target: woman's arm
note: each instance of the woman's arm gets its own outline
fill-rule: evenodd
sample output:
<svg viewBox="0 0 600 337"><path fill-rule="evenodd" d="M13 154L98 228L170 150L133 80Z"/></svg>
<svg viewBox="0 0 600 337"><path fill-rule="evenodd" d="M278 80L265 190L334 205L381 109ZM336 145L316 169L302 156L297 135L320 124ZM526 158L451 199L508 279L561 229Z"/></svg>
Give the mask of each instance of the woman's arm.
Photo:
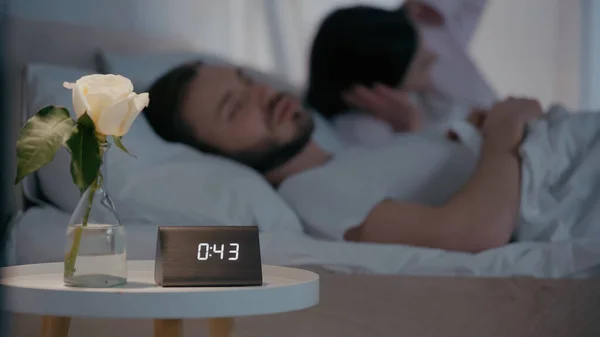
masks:
<svg viewBox="0 0 600 337"><path fill-rule="evenodd" d="M477 252L501 246L508 242L514 229L520 202L520 162L517 152L527 122L542 115L541 105L535 101L510 99L495 106L487 117L483 128L484 140L479 166L465 187L443 205L438 207L389 200L381 202L373 208L363 224L348 231L345 236L346 240L386 243L395 243L469 252Z"/></svg>
<svg viewBox="0 0 600 337"><path fill-rule="evenodd" d="M442 19L439 23L447 28L459 44L465 48L467 47L473 35L484 9L487 6L488 0L407 0L405 4L411 13L415 13L417 21L424 21L419 19L418 13L424 13L424 11L418 11L419 5L425 5L429 11L433 11ZM432 24L439 21L434 19ZM425 20L425 24L427 24L427 20Z"/></svg>
<svg viewBox="0 0 600 337"><path fill-rule="evenodd" d="M346 240L384 243L395 243L475 253L507 244L514 229L520 199L519 186L519 161L516 154L505 151L498 151L484 146L481 160L478 168L468 184L445 205L438 207L388 200L380 203L374 208L361 226L347 232Z"/></svg>

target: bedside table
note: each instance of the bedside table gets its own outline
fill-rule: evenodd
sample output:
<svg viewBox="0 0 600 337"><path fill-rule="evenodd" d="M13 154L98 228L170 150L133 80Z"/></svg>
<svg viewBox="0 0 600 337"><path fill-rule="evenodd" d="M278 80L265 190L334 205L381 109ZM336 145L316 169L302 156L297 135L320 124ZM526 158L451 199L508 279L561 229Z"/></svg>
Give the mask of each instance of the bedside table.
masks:
<svg viewBox="0 0 600 337"><path fill-rule="evenodd" d="M43 315L41 337L67 337L71 317L154 319L154 337L178 337L183 335L183 319L204 318L209 320L209 336L214 337L229 337L234 329L234 317L279 313L304 309L316 305L319 300L319 276L315 273L293 268L263 265L263 286L255 287L176 287L164 288L154 284L154 261L128 261L128 283L124 286L112 288L86 288L64 287L63 282L63 263L34 264L2 268L2 283L6 291L6 310L11 312Z"/></svg>

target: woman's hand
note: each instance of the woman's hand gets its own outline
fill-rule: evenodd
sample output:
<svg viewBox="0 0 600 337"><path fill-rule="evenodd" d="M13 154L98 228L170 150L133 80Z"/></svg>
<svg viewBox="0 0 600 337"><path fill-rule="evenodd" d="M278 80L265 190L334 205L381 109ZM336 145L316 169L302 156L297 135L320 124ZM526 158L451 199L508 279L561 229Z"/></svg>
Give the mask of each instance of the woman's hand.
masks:
<svg viewBox="0 0 600 337"><path fill-rule="evenodd" d="M442 15L434 8L417 0L407 0L403 6L406 10L410 19L415 22L421 24L437 27L444 25L444 19Z"/></svg>
<svg viewBox="0 0 600 337"><path fill-rule="evenodd" d="M473 109L466 120L471 124L485 136L489 136L494 140L495 144L508 142L508 148L514 148L520 145L525 128L526 123L543 115L543 110L540 104L537 100L529 99L519 99L511 97L503 101L496 103L490 110L480 109ZM459 138L455 131L448 130L448 138L456 142ZM502 128L502 132L497 130Z"/></svg>
<svg viewBox="0 0 600 337"><path fill-rule="evenodd" d="M485 140L489 147L496 149L504 150L515 152L520 145L524 136L526 124L530 121L539 118L543 115L543 110L541 105L537 100L529 99L510 98L498 103L493 106L485 119L482 130Z"/></svg>
<svg viewBox="0 0 600 337"><path fill-rule="evenodd" d="M381 120L388 122L396 132L413 132L421 129L423 116L420 108L411 102L409 94L399 89L394 89L382 84L377 84L371 89L361 85L357 86L345 93L342 97L348 105L359 108L365 112L370 114Z"/></svg>

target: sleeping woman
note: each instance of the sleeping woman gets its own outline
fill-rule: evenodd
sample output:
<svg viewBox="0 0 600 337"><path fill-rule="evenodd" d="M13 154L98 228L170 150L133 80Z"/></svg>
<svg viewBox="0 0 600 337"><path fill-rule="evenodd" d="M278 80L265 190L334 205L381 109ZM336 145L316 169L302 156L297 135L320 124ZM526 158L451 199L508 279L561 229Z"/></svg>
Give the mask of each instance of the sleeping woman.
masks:
<svg viewBox="0 0 600 337"><path fill-rule="evenodd" d="M473 124L479 124L485 111L484 106L465 103L441 93L434 87L431 72L438 56L428 48L422 35L416 25L415 9L421 9L420 13L426 13L427 6L416 7L412 1L399 9L390 11L378 8L363 6L348 7L334 11L322 23L313 42L310 59L309 86L306 97L307 104L329 118L341 139L350 145L380 145L388 142L399 133L430 130L447 133L452 122L469 118ZM436 24L435 15L430 15L429 24Z"/></svg>

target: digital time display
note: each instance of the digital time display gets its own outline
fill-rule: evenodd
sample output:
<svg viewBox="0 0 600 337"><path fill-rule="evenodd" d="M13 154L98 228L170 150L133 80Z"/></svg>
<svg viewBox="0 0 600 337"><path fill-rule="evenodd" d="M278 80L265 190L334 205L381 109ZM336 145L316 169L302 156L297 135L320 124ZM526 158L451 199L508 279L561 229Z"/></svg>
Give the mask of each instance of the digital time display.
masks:
<svg viewBox="0 0 600 337"><path fill-rule="evenodd" d="M262 268L258 227L254 226L162 226L158 227L155 270L155 282L162 286L256 286L262 284Z"/></svg>
<svg viewBox="0 0 600 337"><path fill-rule="evenodd" d="M236 261L239 259L240 249L240 243L219 244L203 243L199 243L197 251L197 260L201 261L205 261L213 258L217 258L221 260Z"/></svg>

